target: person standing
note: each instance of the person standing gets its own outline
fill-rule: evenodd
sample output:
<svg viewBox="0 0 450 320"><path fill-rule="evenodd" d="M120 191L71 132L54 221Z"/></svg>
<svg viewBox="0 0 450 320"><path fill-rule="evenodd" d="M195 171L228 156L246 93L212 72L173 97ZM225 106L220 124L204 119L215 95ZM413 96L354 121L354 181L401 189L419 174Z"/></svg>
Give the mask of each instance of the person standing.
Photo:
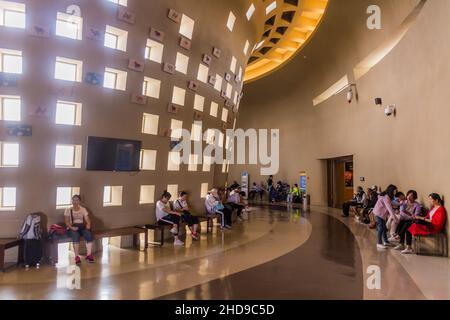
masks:
<svg viewBox="0 0 450 320"><path fill-rule="evenodd" d="M395 215L395 211L392 205L395 195L397 192L397 187L394 185L389 185L385 191L379 195L378 200L373 210L377 226L377 249L388 249L386 248L393 245L388 241L386 223L388 218L392 217L396 219Z"/></svg>

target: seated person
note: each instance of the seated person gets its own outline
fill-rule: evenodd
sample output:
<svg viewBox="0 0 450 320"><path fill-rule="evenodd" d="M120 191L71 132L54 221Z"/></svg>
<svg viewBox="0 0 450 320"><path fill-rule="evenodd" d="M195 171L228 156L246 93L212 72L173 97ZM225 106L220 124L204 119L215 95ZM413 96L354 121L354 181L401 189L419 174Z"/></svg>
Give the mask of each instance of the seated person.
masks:
<svg viewBox="0 0 450 320"><path fill-rule="evenodd" d="M362 210L359 213L359 221L362 223L369 224L370 222L370 218L369 216L371 211L375 206L378 199L377 186L371 186L373 187L367 189L367 196L363 204Z"/></svg>
<svg viewBox="0 0 450 320"><path fill-rule="evenodd" d="M421 235L423 236L436 234L441 233L443 229L446 221L446 210L442 199L437 193L433 193L429 195L429 200L431 208L426 217L417 216L411 226L407 230L404 237L406 241L406 249L400 252L403 254L409 254L413 253L412 246L412 238L415 236Z"/></svg>
<svg viewBox="0 0 450 320"><path fill-rule="evenodd" d="M242 188L238 187L229 193L227 204L232 208L232 210L236 209L237 211L237 220L238 222L242 222L241 214L246 205L241 201L241 189Z"/></svg>
<svg viewBox="0 0 450 320"><path fill-rule="evenodd" d="M264 194L267 190L267 189L264 182L262 181L261 181L259 186L260 190L260 199L262 202Z"/></svg>
<svg viewBox="0 0 450 320"><path fill-rule="evenodd" d="M178 212L182 214L181 216L181 220L186 223L191 231L191 235L194 240L198 240L199 236L197 232L199 223L199 219L191 214L189 210L189 207L187 203L188 194L184 191L180 192L179 197L173 204L173 209Z"/></svg>
<svg viewBox="0 0 450 320"><path fill-rule="evenodd" d="M234 181L232 185L230 185L229 189L233 190L237 188L237 187L241 187L240 186L237 182L238 181Z"/></svg>
<svg viewBox="0 0 450 320"><path fill-rule="evenodd" d="M401 192L397 192L393 201L392 202L392 207L393 207L395 211L395 215L389 217L387 222L386 225L390 233L390 238L392 241L396 240L396 232L398 224L400 221L400 209L403 204L406 200L405 194Z"/></svg>
<svg viewBox="0 0 450 320"><path fill-rule="evenodd" d="M87 254L86 259L87 262L92 263L94 262L94 258L92 254L92 249L93 239L91 231L91 221L89 217L88 213L86 209L80 205L81 201L81 197L78 195L74 195L72 198L72 207L65 210L64 215L66 225L68 229L68 234L72 239L75 255L75 262L77 265L81 264L81 260L79 254L79 249L80 237L83 237L86 243Z"/></svg>
<svg viewBox="0 0 450 320"><path fill-rule="evenodd" d="M294 186L292 190L292 202L296 203L300 203L301 201L300 190L298 184L294 184Z"/></svg>
<svg viewBox="0 0 450 320"><path fill-rule="evenodd" d="M362 207L364 202L366 198L366 194L363 189L360 185L357 189L357 191L354 195L353 199L344 203L343 206L343 217L347 217L349 216L350 208L353 207L358 207L358 206Z"/></svg>
<svg viewBox="0 0 450 320"><path fill-rule="evenodd" d="M292 187L289 185L287 185L287 195L286 202L289 204L293 202L293 187Z"/></svg>
<svg viewBox="0 0 450 320"><path fill-rule="evenodd" d="M422 210L421 206L417 201L418 196L416 190L411 190L407 192L406 199L400 207L398 223L394 222L391 226L391 236L390 241L400 241L401 239L400 232L403 238L403 243L396 247L396 250L404 250L403 246L405 234L407 230L411 225L416 216L420 216Z"/></svg>
<svg viewBox="0 0 450 320"><path fill-rule="evenodd" d="M259 186L254 182L249 193L249 198L250 200L254 200L256 196L256 195L260 194L260 186Z"/></svg>
<svg viewBox="0 0 450 320"><path fill-rule="evenodd" d="M179 239L178 234L178 230L180 219L181 213L171 210L169 201L171 197L171 193L164 191L161 197L161 199L157 201L156 208L156 217L158 225L163 225L161 226L167 225L172 226L170 231L174 237L174 246L180 246L185 244Z"/></svg>
<svg viewBox="0 0 450 320"><path fill-rule="evenodd" d="M231 218L232 212L223 205L220 199L220 197L217 189L215 188L209 191L205 201L205 205L208 215L221 215L221 220L220 229L232 229L232 223Z"/></svg>

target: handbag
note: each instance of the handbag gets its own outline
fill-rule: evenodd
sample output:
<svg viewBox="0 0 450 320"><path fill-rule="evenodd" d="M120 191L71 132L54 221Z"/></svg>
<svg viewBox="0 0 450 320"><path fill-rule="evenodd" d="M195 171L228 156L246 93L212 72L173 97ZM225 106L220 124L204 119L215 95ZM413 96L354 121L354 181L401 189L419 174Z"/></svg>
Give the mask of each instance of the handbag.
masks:
<svg viewBox="0 0 450 320"><path fill-rule="evenodd" d="M73 211L74 210L70 209L71 223L73 227L75 227L79 229L81 229L85 228L85 223L83 222L84 223L80 223L74 224L73 221L74 221L73 216ZM83 220L84 222L84 217Z"/></svg>
<svg viewBox="0 0 450 320"><path fill-rule="evenodd" d="M221 211L225 208L223 204L221 203L219 203L214 206L214 211Z"/></svg>

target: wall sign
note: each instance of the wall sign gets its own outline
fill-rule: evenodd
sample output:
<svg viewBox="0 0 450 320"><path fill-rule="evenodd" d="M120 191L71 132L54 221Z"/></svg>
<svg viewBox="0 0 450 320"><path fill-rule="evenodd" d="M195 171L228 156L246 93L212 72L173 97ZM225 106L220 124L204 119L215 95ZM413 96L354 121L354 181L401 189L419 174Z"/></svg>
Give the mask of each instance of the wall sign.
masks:
<svg viewBox="0 0 450 320"><path fill-rule="evenodd" d="M197 110L194 110L194 121L199 121L203 119L203 114Z"/></svg>
<svg viewBox="0 0 450 320"><path fill-rule="evenodd" d="M92 85L96 85L97 86L102 84L103 82L103 74L96 73L92 72L87 72L84 79L85 83Z"/></svg>
<svg viewBox="0 0 450 320"><path fill-rule="evenodd" d="M29 125L12 125L7 127L7 132L9 136L22 137L28 137L32 136L32 127Z"/></svg>
<svg viewBox="0 0 450 320"><path fill-rule="evenodd" d="M209 75L208 82L209 84L214 86L216 82L216 77L212 75L210 77Z"/></svg>
<svg viewBox="0 0 450 320"><path fill-rule="evenodd" d="M144 62L132 59L129 60L128 68L131 70L133 70L139 72L143 72L145 67Z"/></svg>
<svg viewBox="0 0 450 320"><path fill-rule="evenodd" d="M168 112L172 114L177 114L179 113L180 107L174 104L169 104L168 107Z"/></svg>
<svg viewBox="0 0 450 320"><path fill-rule="evenodd" d="M125 7L119 6L117 13L117 19L121 21L125 22L129 24L134 24L136 19L136 17L135 13L128 11Z"/></svg>
<svg viewBox="0 0 450 320"><path fill-rule="evenodd" d="M148 100L146 96L139 94L136 93L131 95L131 102L136 104L145 105L147 104L147 100Z"/></svg>
<svg viewBox="0 0 450 320"><path fill-rule="evenodd" d="M168 18L173 21L177 23L180 23L181 21L181 14L173 9L169 9L168 14Z"/></svg>
<svg viewBox="0 0 450 320"><path fill-rule="evenodd" d="M189 90L190 88L191 90L196 92L198 89L198 83L194 81L190 81L188 86Z"/></svg>
<svg viewBox="0 0 450 320"><path fill-rule="evenodd" d="M91 40L97 41L101 41L103 36L103 32L99 29L92 27L88 27L86 33L86 38L90 39Z"/></svg>
<svg viewBox="0 0 450 320"><path fill-rule="evenodd" d="M161 42L163 42L165 34L165 33L156 29L152 28L150 28L150 30L149 37L154 40Z"/></svg>
<svg viewBox="0 0 450 320"><path fill-rule="evenodd" d="M164 63L163 66L163 71L170 74L174 74L175 72L175 66L172 64L168 63Z"/></svg>
<svg viewBox="0 0 450 320"><path fill-rule="evenodd" d="M218 48L214 47L212 52L213 56L217 57L215 58L220 58L221 54L221 50Z"/></svg>
<svg viewBox="0 0 450 320"><path fill-rule="evenodd" d="M17 87L18 83L18 75L13 74L1 73L0 74L0 87Z"/></svg>
<svg viewBox="0 0 450 320"><path fill-rule="evenodd" d="M209 55L205 54L204 53L202 60L205 64L209 66L211 63L212 59Z"/></svg>
<svg viewBox="0 0 450 320"><path fill-rule="evenodd" d="M36 37L47 38L51 37L50 36L50 28L45 26L36 25L32 25L27 31L28 35Z"/></svg>
<svg viewBox="0 0 450 320"><path fill-rule="evenodd" d="M159 131L159 136L166 137L170 137L171 135L171 131L173 131L169 128L160 128Z"/></svg>
<svg viewBox="0 0 450 320"><path fill-rule="evenodd" d="M180 39L180 44L179 42L180 47L184 48L182 49L190 50L191 46L191 41L189 39L182 37Z"/></svg>

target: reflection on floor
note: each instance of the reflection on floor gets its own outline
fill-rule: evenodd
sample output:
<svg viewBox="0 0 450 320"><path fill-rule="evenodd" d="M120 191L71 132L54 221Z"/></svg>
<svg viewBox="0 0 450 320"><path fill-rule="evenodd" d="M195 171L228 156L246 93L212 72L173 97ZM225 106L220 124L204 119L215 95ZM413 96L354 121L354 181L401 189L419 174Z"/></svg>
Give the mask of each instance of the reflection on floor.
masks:
<svg viewBox="0 0 450 320"><path fill-rule="evenodd" d="M154 247L142 252L111 247L98 257L97 263L90 265L83 264L81 268L81 290L69 290L66 286L67 277L66 268L53 268L45 265L39 270L14 269L0 275L0 299L222 299L409 299L442 298L450 292L449 288L438 296L434 292L436 280L428 288L420 273L419 268L407 261L438 261L412 256L407 258L395 257L393 252L378 252L374 245L373 232L364 227L338 217L338 211L326 208L313 208L311 212L301 212L297 209L267 206L253 211L248 221L234 227L232 231L222 232L218 230L212 235L203 234L200 242L187 241L186 247L176 248L169 244L162 248ZM370 264L381 267L382 280L381 290L369 290L365 284L369 275L365 272ZM429 277L440 272L430 273L424 268ZM444 277L448 287L448 273ZM416 275L423 280L417 281ZM422 267L424 262L418 262Z"/></svg>

